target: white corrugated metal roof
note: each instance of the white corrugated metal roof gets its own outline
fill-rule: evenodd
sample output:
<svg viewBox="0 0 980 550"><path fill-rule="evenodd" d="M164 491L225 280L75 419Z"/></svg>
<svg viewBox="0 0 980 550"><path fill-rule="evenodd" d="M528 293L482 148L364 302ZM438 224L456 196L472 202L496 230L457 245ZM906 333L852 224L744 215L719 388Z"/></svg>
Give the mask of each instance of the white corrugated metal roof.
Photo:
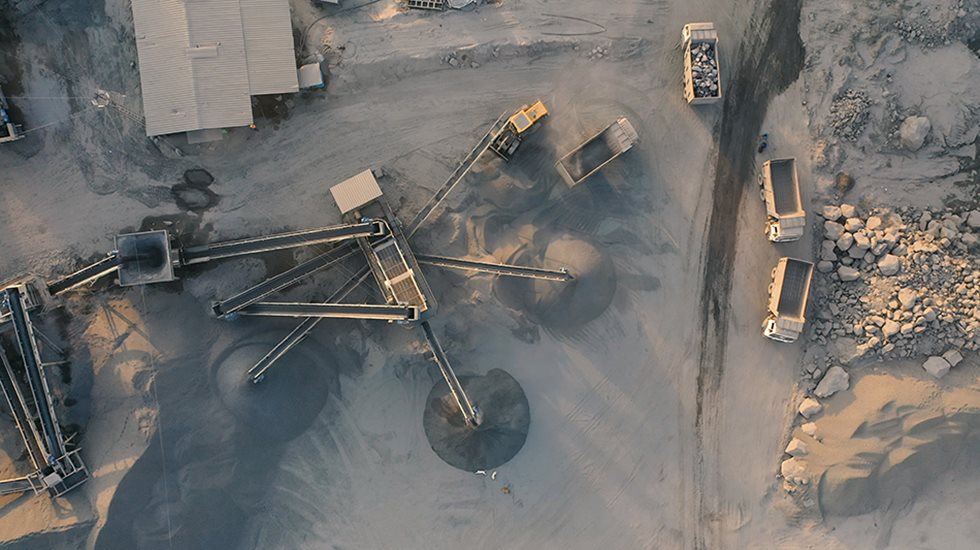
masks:
<svg viewBox="0 0 980 550"><path fill-rule="evenodd" d="M298 92L298 83L291 22L288 0L240 0L242 22L251 95Z"/></svg>
<svg viewBox="0 0 980 550"><path fill-rule="evenodd" d="M252 123L251 94L296 92L298 88L293 50L288 0L132 0L147 136L201 129L243 126Z"/></svg>
<svg viewBox="0 0 980 550"><path fill-rule="evenodd" d="M346 214L382 196L382 192L370 168L334 186L330 190L336 203L342 214Z"/></svg>

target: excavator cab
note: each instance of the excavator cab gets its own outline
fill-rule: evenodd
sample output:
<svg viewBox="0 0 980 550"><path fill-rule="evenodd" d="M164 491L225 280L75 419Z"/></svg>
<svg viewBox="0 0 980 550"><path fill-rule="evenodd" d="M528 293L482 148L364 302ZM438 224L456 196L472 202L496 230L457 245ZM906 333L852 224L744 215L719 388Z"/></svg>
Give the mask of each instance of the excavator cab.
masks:
<svg viewBox="0 0 980 550"><path fill-rule="evenodd" d="M539 100L531 106L524 106L509 119L509 124L517 134L521 134L528 130L540 119L547 116L548 112L543 103Z"/></svg>
<svg viewBox="0 0 980 550"><path fill-rule="evenodd" d="M523 134L529 130L540 120L549 114L543 103L539 100L529 107L525 105L507 120L506 124L493 139L490 146L492 151L506 161L510 160L523 140Z"/></svg>

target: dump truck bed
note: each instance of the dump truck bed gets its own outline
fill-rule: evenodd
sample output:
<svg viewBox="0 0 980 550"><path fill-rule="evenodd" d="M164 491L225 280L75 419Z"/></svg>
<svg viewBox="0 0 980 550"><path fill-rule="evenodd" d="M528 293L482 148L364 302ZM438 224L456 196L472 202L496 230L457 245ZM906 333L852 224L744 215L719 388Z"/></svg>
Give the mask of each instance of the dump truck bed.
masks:
<svg viewBox="0 0 980 550"><path fill-rule="evenodd" d="M579 183L597 171L605 165L623 153L629 150L638 139L636 131L625 117L621 117L613 123L587 140L582 144L564 156L557 162L556 167L563 178L570 187Z"/></svg>
<svg viewBox="0 0 980 550"><path fill-rule="evenodd" d="M717 48L718 44L718 36L713 24L709 22L691 23L684 26L681 34L684 59L684 95L686 100L692 104L714 103L722 98L722 87L720 62Z"/></svg>
<svg viewBox="0 0 980 550"><path fill-rule="evenodd" d="M794 158L768 161L769 179L772 191L772 207L776 216L784 217L802 214L803 210Z"/></svg>
<svg viewBox="0 0 980 550"><path fill-rule="evenodd" d="M781 284L777 284L774 288L774 292L778 292L778 301L776 307L777 315L788 320L802 322L805 317L805 311L813 269L813 263L791 258L784 258L785 266Z"/></svg>

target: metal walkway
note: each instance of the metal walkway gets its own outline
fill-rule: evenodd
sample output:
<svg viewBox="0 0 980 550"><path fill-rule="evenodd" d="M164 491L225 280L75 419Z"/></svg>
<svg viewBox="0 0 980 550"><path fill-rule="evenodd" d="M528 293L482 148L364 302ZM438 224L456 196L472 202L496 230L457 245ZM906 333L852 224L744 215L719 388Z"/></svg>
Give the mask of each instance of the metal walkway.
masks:
<svg viewBox="0 0 980 550"><path fill-rule="evenodd" d="M489 148L497 134L503 129L507 122L508 114L504 113L493 123L488 131L451 174L446 181L435 194L423 207L405 229L406 238L411 238L459 182L468 174L479 159Z"/></svg>
<svg viewBox="0 0 980 550"><path fill-rule="evenodd" d="M212 309L215 315L220 318L225 318L259 301L273 293L287 287L316 272L331 266L355 254L356 250L349 246L340 246L294 267L240 293L232 297L212 305Z"/></svg>
<svg viewBox="0 0 980 550"><path fill-rule="evenodd" d="M310 317L379 320L392 322L403 321L413 321L418 319L418 308L414 306L358 304L317 303L272 302L258 302L239 311L241 315L285 317Z"/></svg>
<svg viewBox="0 0 980 550"><path fill-rule="evenodd" d="M553 270L539 268L525 267L507 264L483 262L430 255L415 254L417 261L421 264L452 269L475 271L502 276L518 277L565 282L572 280L572 276L567 269Z"/></svg>
<svg viewBox="0 0 980 550"><path fill-rule="evenodd" d="M303 341L324 317L309 317L302 322L251 368L247 372L249 380L254 383L260 383L268 370L281 358L292 349ZM370 271L367 267L363 267L342 286L327 299L327 303L335 303L344 299L358 286L370 276Z"/></svg>
<svg viewBox="0 0 980 550"><path fill-rule="evenodd" d="M452 368L446 355L434 334L428 322L422 322L421 324L427 341L442 375L449 387L451 393L467 425L478 426L483 419L477 407L472 404Z"/></svg>
<svg viewBox="0 0 980 550"><path fill-rule="evenodd" d="M78 287L107 275L119 269L122 262L120 258L114 252L109 254L104 258L48 285L48 292L53 296Z"/></svg>
<svg viewBox="0 0 980 550"><path fill-rule="evenodd" d="M181 265L190 265L218 259L311 245L327 243L362 237L383 236L387 231L385 224L378 221L365 222L367 223L346 224L316 229L296 231L259 237L220 242L184 248L181 254Z"/></svg>
<svg viewBox="0 0 980 550"><path fill-rule="evenodd" d="M34 415L21 389L11 365L4 351L0 348L0 361L3 367L0 371L0 383L4 397L13 417L17 428L23 440L32 464L35 470L39 470L46 465L46 455L44 449L44 441L33 419Z"/></svg>

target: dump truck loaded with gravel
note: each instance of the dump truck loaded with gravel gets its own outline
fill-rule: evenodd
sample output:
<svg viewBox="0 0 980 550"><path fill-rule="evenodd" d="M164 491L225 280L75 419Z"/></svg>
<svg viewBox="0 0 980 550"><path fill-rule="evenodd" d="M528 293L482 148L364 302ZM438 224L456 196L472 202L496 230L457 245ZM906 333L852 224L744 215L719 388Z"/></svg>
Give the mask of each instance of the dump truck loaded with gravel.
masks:
<svg viewBox="0 0 980 550"><path fill-rule="evenodd" d="M689 23L683 27L681 35L681 46L684 52L684 96L689 104L701 104L714 103L722 98L722 87L720 65L718 53L718 36L713 23L707 22L700 23Z"/></svg>

